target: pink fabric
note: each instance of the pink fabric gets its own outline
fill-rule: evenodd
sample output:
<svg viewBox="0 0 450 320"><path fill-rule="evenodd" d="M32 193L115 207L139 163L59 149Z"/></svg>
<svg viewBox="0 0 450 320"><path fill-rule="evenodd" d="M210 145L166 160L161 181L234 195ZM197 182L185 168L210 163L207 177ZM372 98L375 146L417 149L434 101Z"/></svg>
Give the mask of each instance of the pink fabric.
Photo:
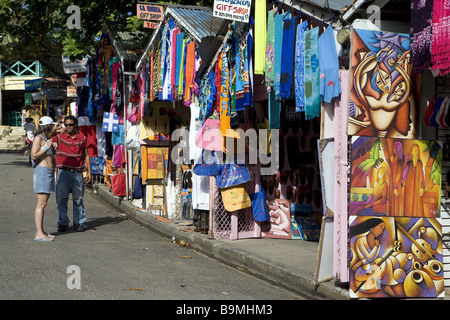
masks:
<svg viewBox="0 0 450 320"><path fill-rule="evenodd" d="M209 150L222 151L222 136L219 129L220 121L219 119L208 118L204 123L201 129L197 133L195 137L195 142L196 146L200 148Z"/></svg>
<svg viewBox="0 0 450 320"><path fill-rule="evenodd" d="M450 6L448 0L434 0L433 4L432 31L431 59L433 71L439 70L439 77L450 72L450 61L448 58L448 54L450 51Z"/></svg>

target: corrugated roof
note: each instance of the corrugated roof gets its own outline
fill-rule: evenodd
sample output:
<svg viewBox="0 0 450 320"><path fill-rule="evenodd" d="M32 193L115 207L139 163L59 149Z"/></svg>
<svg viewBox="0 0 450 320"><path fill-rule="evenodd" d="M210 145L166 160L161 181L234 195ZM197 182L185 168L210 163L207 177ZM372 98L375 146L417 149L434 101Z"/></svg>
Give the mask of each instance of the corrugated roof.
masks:
<svg viewBox="0 0 450 320"><path fill-rule="evenodd" d="M171 7L167 9L168 13L172 15L176 22L185 28L193 36L200 42L203 37L210 36L214 36L219 29L222 23L223 19L215 17L213 17L213 13L211 9L188 9L181 7Z"/></svg>
<svg viewBox="0 0 450 320"><path fill-rule="evenodd" d="M134 63L138 61L144 51L146 42L147 42L150 35L146 32L140 31L132 32L124 30L115 25L111 23L106 23L105 28L108 35L120 58L130 61Z"/></svg>
<svg viewBox="0 0 450 320"><path fill-rule="evenodd" d="M165 20L169 17L173 18L177 25L189 33L199 43L201 43L202 38L216 35L222 25L224 20L213 16L212 8L204 7L171 5L167 5L165 12ZM139 69L146 52L154 46L155 39L160 36L161 24L160 24L159 28L154 32L143 53L136 65L136 69Z"/></svg>
<svg viewBox="0 0 450 320"><path fill-rule="evenodd" d="M352 4L354 0L306 0L305 2L309 3L321 8L325 9L329 9L335 11L339 11L345 7Z"/></svg>

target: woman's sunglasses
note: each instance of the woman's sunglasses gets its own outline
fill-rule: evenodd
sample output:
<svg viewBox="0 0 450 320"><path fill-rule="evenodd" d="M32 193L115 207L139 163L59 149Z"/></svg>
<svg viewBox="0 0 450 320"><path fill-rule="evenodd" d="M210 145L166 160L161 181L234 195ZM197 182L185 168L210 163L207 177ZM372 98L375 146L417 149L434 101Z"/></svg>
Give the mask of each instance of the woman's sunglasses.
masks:
<svg viewBox="0 0 450 320"><path fill-rule="evenodd" d="M68 127L69 125L71 127L76 125L74 124L64 124L64 126Z"/></svg>

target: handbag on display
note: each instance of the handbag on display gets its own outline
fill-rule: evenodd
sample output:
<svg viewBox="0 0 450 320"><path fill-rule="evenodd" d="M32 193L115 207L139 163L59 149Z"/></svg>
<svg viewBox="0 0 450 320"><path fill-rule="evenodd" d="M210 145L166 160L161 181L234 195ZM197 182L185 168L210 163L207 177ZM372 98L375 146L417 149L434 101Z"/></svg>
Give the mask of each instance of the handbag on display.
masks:
<svg viewBox="0 0 450 320"><path fill-rule="evenodd" d="M247 183L250 179L250 174L247 167L245 165L241 165L233 162L234 163L226 163L222 164L220 172L216 177L216 185L220 188L225 188L242 184Z"/></svg>
<svg viewBox="0 0 450 320"><path fill-rule="evenodd" d="M222 147L223 139L219 128L220 124L220 120L215 118L211 118L206 119L202 127L196 134L195 139L195 143L198 148L206 149L209 150L222 151Z"/></svg>
<svg viewBox="0 0 450 320"><path fill-rule="evenodd" d="M143 197L142 186L142 179L138 177L135 180L133 192L132 197L133 195L133 199L140 199Z"/></svg>
<svg viewBox="0 0 450 320"><path fill-rule="evenodd" d="M253 217L255 221L261 222L269 220L269 210L268 205L266 199L266 195L261 183L261 179L260 177L259 186L259 191L249 195L251 200L251 204L253 213Z"/></svg>
<svg viewBox="0 0 450 320"><path fill-rule="evenodd" d="M215 151L205 150L203 148L201 156L199 157L198 161L194 166L193 171L196 175L203 176L215 176L219 174L221 169L221 166Z"/></svg>
<svg viewBox="0 0 450 320"><path fill-rule="evenodd" d="M244 184L220 189L222 200L224 207L227 211L231 212L251 207L252 204L249 196L247 192Z"/></svg>
<svg viewBox="0 0 450 320"><path fill-rule="evenodd" d="M116 196L126 196L126 175L123 171L122 173L122 167L119 172L115 175L111 175L111 185L112 193Z"/></svg>

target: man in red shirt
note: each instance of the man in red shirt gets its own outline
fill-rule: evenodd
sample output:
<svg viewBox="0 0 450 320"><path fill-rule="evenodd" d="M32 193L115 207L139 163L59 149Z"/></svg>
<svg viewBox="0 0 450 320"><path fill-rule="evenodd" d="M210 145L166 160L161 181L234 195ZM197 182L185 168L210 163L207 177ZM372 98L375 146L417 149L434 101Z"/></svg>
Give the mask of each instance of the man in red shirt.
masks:
<svg viewBox="0 0 450 320"><path fill-rule="evenodd" d="M78 132L78 122L76 117L72 116L67 116L64 120L64 125L67 131L54 136L52 139L57 150L56 155L57 178L56 181L56 199L58 218L57 222L58 232L63 232L68 228L70 221L67 215L69 194L72 193L73 203L73 222L74 228L78 231L84 231L87 229L86 220L87 222L86 213L83 202L84 190L84 182L89 183L91 180L91 162L86 143L87 138L82 134ZM83 171L87 170L86 178L83 178Z"/></svg>

